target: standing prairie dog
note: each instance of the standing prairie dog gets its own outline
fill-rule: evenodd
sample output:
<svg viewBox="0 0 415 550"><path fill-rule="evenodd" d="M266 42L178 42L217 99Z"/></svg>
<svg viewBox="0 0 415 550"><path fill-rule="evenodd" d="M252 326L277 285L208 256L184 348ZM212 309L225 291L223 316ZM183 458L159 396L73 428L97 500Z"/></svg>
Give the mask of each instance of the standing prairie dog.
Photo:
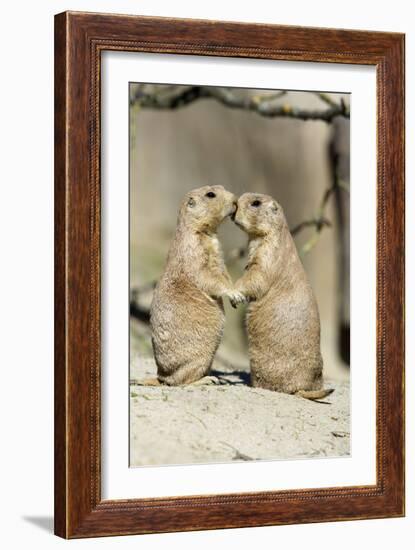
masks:
<svg viewBox="0 0 415 550"><path fill-rule="evenodd" d="M235 289L241 293L249 303L247 317L247 325L251 371L251 382L253 386L291 394L296 394L309 399L322 399L333 391L323 389L322 371L323 363L320 348L320 325L318 309L314 296L291 235L281 206L270 196L253 193L245 193L239 199L236 213L233 217L236 224L248 234L249 240L248 263L244 274L235 285Z"/></svg>
<svg viewBox="0 0 415 550"><path fill-rule="evenodd" d="M147 385L159 384L178 385L194 383L206 377L209 372L223 333L225 319L222 298L227 295L234 305L242 297L233 290L233 284L224 264L222 251L217 236L217 229L224 219L234 213L236 206L236 197L221 186L205 186L187 193L180 207L175 235L171 244L164 272L156 288L151 307L150 318L154 355L158 370L156 380L143 382Z"/></svg>

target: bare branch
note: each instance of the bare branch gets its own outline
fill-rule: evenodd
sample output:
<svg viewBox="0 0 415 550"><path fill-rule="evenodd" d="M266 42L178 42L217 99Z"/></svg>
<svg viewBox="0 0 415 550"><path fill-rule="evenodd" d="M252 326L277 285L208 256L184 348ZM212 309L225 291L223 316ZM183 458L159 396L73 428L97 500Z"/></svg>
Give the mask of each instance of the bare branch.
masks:
<svg viewBox="0 0 415 550"><path fill-rule="evenodd" d="M146 92L143 87L137 87L133 96L130 101L132 105L138 104L141 108L160 109L167 109L171 110L178 109L190 104L199 99L213 99L230 108L246 110L268 118L281 117L303 120L320 120L329 123L337 116L342 116L350 119L350 113L344 102L337 103L323 94L326 103L330 100L329 108L312 110L299 108L286 103L281 105L280 98L287 92L283 91L272 94L264 94L253 96L248 96L235 93L232 89L220 87L191 86L186 88L180 87L167 88L155 93Z"/></svg>
<svg viewBox="0 0 415 550"><path fill-rule="evenodd" d="M142 306L138 303L137 297L131 297L130 300L130 316L135 318L145 323L149 323L150 321L150 313L149 309Z"/></svg>

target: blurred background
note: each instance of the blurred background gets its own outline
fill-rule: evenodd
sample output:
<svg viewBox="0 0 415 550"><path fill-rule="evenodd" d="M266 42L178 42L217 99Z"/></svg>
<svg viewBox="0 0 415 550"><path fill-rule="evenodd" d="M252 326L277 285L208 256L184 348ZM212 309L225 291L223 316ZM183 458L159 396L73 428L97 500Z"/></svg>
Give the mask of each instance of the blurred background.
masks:
<svg viewBox="0 0 415 550"><path fill-rule="evenodd" d="M325 377L342 381L349 377L350 337L349 298L349 273L350 99L348 95L307 92L141 84L130 84L130 361L152 357L151 338L148 321L153 288L163 270L170 242L175 230L178 209L184 194L191 189L209 184L220 184L237 195L251 190L274 196L282 206L318 302L321 320L321 337ZM243 319L244 307L234 310L226 303L226 325L224 337L214 367L247 371L249 365ZM228 268L234 281L242 274L245 264L246 235L227 219L221 226L219 234Z"/></svg>

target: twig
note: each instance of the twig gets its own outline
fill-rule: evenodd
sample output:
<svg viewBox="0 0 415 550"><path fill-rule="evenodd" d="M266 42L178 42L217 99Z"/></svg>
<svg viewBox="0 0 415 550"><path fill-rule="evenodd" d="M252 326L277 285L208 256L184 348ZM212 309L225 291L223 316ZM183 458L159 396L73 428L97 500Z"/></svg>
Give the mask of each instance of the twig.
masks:
<svg viewBox="0 0 415 550"><path fill-rule="evenodd" d="M324 219L327 222L324 217L324 212L329 199L332 194L335 190L337 186L333 185L326 190L321 201L317 216L316 216L314 225L315 227L315 231L311 238L304 244L301 250L301 253L304 254L308 253L317 243L319 239L323 227L328 224L323 222Z"/></svg>
<svg viewBox="0 0 415 550"><path fill-rule="evenodd" d="M331 433L334 437L341 438L349 437L350 435L350 433L345 431L332 431Z"/></svg>
<svg viewBox="0 0 415 550"><path fill-rule="evenodd" d="M317 244L323 227L328 224L323 222L323 220L327 221L324 217L324 213L330 197L338 190L342 190L348 193L350 192L347 184L338 177L338 155L332 152L331 153L331 161L333 174L332 177L332 185L324 192L318 211L317 215L315 218L315 231L311 238L303 245L301 252L303 254L307 253ZM298 226L303 225L304 229L304 222Z"/></svg>
<svg viewBox="0 0 415 550"><path fill-rule="evenodd" d="M189 411L187 411L187 414L192 417L199 421L202 426L207 430L208 428L204 421L203 421L198 417L194 414Z"/></svg>
<svg viewBox="0 0 415 550"><path fill-rule="evenodd" d="M310 227L316 227L316 229L321 230L324 226L331 227L332 225L330 221L323 217L319 218L307 220L300 223L292 229L290 230L293 237L300 233L304 229Z"/></svg>
<svg viewBox="0 0 415 550"><path fill-rule="evenodd" d="M219 442L227 446L232 449L235 453L235 454L232 458L232 460L240 460L249 461L254 460L256 459L239 451L239 450L230 444L226 442L222 441Z"/></svg>

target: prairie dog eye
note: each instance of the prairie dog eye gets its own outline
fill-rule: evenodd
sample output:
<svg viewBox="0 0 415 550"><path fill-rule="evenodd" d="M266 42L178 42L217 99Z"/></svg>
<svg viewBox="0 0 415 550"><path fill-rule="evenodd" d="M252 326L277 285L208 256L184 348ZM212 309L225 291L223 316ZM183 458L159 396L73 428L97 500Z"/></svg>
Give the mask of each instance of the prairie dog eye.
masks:
<svg viewBox="0 0 415 550"><path fill-rule="evenodd" d="M261 201L257 200L254 200L251 204L252 207L259 207L261 205Z"/></svg>
<svg viewBox="0 0 415 550"><path fill-rule="evenodd" d="M215 193L210 191L211 192L207 192L205 196L209 198L215 198L216 196L216 194Z"/></svg>

